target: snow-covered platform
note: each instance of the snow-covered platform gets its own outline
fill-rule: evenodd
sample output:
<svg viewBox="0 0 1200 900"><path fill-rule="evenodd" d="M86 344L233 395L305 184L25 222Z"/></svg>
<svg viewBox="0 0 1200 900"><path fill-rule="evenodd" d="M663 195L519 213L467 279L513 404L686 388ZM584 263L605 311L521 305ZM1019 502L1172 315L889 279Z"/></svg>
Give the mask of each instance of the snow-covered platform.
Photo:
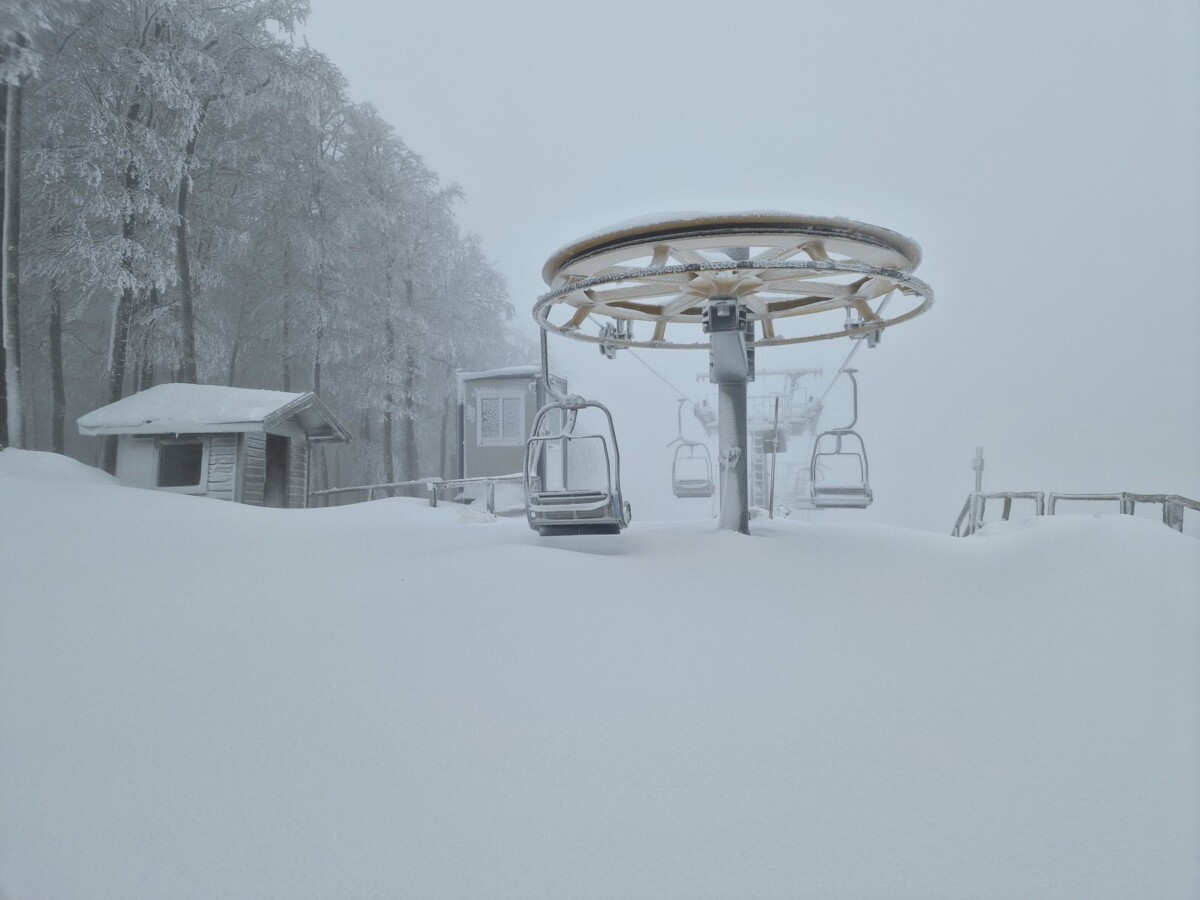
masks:
<svg viewBox="0 0 1200 900"><path fill-rule="evenodd" d="M1133 516L1067 516L1007 525L969 540L874 526L754 522L752 536L716 532L714 524L635 523L621 536L540 539L525 526L464 508L403 499L292 513L123 488L95 471L43 453L0 452L0 723L0 892L5 898L242 897L1195 897L1200 883L1200 541Z"/></svg>

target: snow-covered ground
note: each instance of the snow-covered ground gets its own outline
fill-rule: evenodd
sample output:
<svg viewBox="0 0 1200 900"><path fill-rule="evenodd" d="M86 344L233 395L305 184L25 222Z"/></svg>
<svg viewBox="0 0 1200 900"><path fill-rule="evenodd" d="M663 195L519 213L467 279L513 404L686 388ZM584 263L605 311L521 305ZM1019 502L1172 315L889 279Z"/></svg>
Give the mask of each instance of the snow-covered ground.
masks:
<svg viewBox="0 0 1200 900"><path fill-rule="evenodd" d="M402 499L308 512L262 509L122 487L96 471L48 454L0 452L0 895L6 900L117 898L621 897L1180 898L1200 896L1200 541L1130 516L1068 516L1015 523L968 540L875 526L754 521L752 537L716 532L713 523L639 523L620 536L540 539L524 525L463 508Z"/></svg>

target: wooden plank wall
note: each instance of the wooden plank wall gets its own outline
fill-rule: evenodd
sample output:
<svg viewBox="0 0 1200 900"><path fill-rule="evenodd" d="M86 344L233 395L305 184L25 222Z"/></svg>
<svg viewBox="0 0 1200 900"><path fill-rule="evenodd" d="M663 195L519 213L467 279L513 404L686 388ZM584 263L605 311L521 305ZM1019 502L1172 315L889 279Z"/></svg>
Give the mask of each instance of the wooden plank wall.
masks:
<svg viewBox="0 0 1200 900"><path fill-rule="evenodd" d="M217 499L233 501L235 496L235 484L237 453L237 434L217 434L209 437L207 484L207 495Z"/></svg>
<svg viewBox="0 0 1200 900"><path fill-rule="evenodd" d="M260 506L264 505L264 497L266 462L266 434L249 432L243 435L244 444L243 456L242 488L241 497L243 503Z"/></svg>
<svg viewBox="0 0 1200 900"><path fill-rule="evenodd" d="M307 504L308 480L308 439L301 437L289 437L287 500L287 508L306 508Z"/></svg>

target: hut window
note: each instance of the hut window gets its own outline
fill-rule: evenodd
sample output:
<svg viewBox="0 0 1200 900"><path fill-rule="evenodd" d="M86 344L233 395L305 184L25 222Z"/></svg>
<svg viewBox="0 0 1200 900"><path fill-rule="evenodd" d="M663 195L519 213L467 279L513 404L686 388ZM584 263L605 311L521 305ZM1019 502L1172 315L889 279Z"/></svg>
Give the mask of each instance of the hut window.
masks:
<svg viewBox="0 0 1200 900"><path fill-rule="evenodd" d="M478 396L478 437L480 445L511 446L523 444L525 439L524 404L524 393L513 392L500 394Z"/></svg>
<svg viewBox="0 0 1200 900"><path fill-rule="evenodd" d="M204 443L200 441L188 442L170 442L160 444L159 449L157 486L170 488L195 487L202 485L204 472Z"/></svg>

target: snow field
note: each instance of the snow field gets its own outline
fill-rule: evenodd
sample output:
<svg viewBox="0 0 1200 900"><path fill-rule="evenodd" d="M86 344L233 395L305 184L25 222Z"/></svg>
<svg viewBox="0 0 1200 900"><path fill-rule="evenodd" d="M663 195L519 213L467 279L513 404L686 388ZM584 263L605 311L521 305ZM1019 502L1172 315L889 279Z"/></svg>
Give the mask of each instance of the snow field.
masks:
<svg viewBox="0 0 1200 900"><path fill-rule="evenodd" d="M1133 517L1072 516L1023 522L970 539L862 525L829 526L755 520L749 539L704 523L637 523L621 536L540 539L524 525L463 508L399 499L326 510L268 510L122 487L96 471L44 453L0 452L0 896L25 898L706 897L1194 897L1200 890L1200 541Z"/></svg>

